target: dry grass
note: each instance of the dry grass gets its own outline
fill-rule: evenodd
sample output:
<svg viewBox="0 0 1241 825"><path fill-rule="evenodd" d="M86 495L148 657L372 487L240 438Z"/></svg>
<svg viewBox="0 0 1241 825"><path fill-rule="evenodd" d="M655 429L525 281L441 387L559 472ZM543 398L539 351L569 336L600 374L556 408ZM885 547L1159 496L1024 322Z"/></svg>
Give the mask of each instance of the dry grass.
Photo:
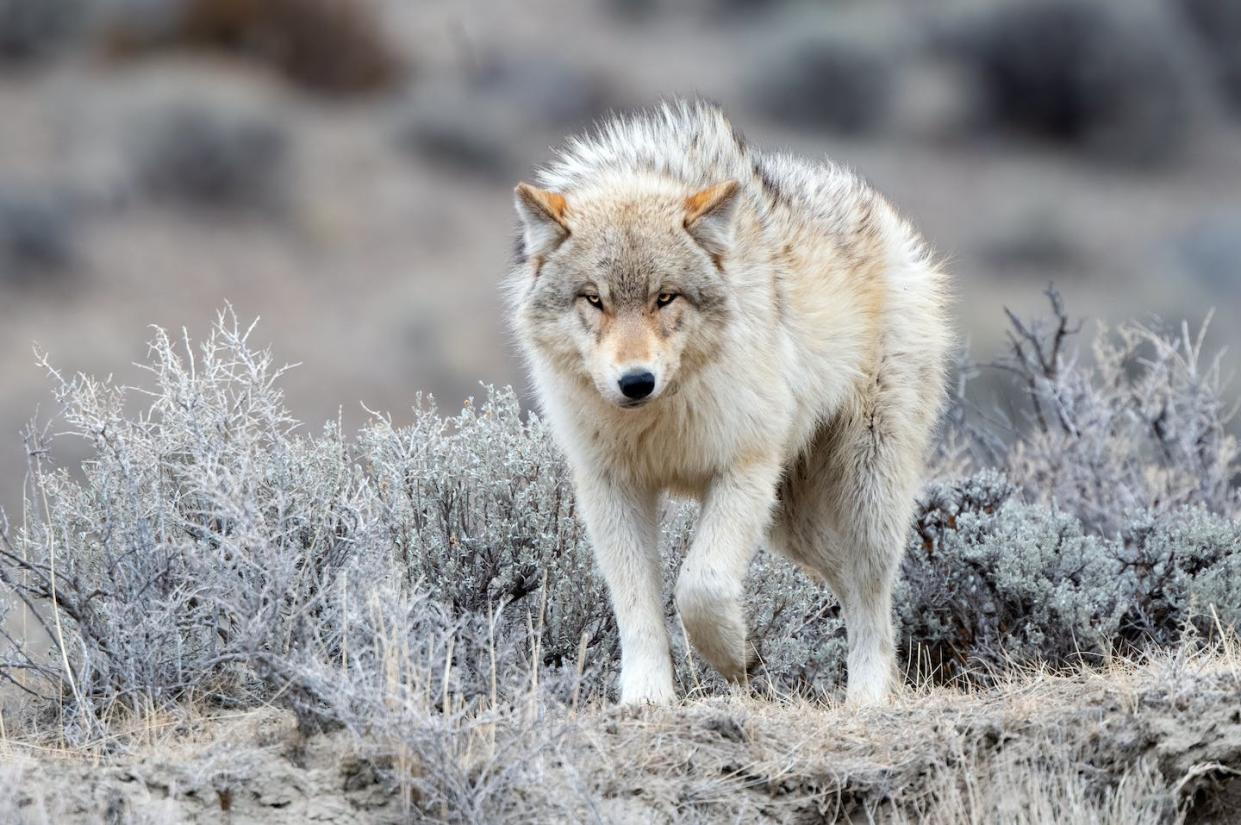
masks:
<svg viewBox="0 0 1241 825"><path fill-rule="evenodd" d="M841 704L736 691L730 696L687 700L677 707L634 710L594 704L573 710L531 706L496 715L446 716L442 754L458 761L454 770L490 792L473 811L425 804L417 778L446 769L403 747L405 731L302 733L291 714L273 709L193 718L143 720L129 731L126 754L110 758L108 741L72 751L35 739L5 739L0 819L26 823L93 821L111 810L119 821L208 822L227 809L234 822L301 822L313 816L329 822L450 821L751 822L1030 823L1125 823L1210 822L1228 793L1235 793L1241 754L1241 659L1235 639L1206 648L1186 646L1145 662L1117 661L1105 667L1061 675L1016 666L992 688L967 690L924 685L910 688L888 708L859 710Z"/></svg>
<svg viewBox="0 0 1241 825"><path fill-rule="evenodd" d="M707 820L730 819L728 811L750 811L738 820L833 821L845 816L875 821L955 823L1014 822L1167 822L1207 777L1230 775L1222 763L1241 755L1241 720L1230 721L1241 693L1234 642L1207 652L1184 649L1145 663L1117 662L1105 668L1060 676L1034 669L1013 669L995 688L969 691L927 686L910 689L887 709L863 710L790 698L736 696L699 702L622 721L591 719L586 723L594 751L606 758L598 777L611 777L615 797L641 786L640 801L666 822L695 811Z"/></svg>

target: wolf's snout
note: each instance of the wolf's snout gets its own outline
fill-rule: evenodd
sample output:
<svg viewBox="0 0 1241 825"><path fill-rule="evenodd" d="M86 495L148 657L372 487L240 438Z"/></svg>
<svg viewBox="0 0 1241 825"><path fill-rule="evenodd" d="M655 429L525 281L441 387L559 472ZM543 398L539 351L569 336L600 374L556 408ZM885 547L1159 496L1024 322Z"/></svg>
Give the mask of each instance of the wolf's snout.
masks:
<svg viewBox="0 0 1241 825"><path fill-rule="evenodd" d="M656 382L655 376L651 372L643 370L631 370L623 375L618 382L621 393L627 398L634 400L640 400L645 398L653 392Z"/></svg>

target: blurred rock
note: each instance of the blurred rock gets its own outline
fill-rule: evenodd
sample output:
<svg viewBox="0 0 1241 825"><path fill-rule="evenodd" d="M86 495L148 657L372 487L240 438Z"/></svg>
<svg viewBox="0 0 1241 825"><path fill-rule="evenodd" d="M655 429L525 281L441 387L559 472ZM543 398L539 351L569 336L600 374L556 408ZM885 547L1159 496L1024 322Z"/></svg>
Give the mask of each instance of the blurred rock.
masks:
<svg viewBox="0 0 1241 825"><path fill-rule="evenodd" d="M1211 216L1200 221L1174 241L1174 254L1180 266L1210 293L1232 299L1241 298L1241 212Z"/></svg>
<svg viewBox="0 0 1241 825"><path fill-rule="evenodd" d="M74 211L67 199L50 192L34 191L25 188L0 186L0 285L27 285L51 275L62 274L72 268L76 258L76 223Z"/></svg>
<svg viewBox="0 0 1241 825"><path fill-rule="evenodd" d="M749 15L768 14L776 11L785 6L791 5L790 0L712 0L707 5L709 10L713 13L718 13L738 15Z"/></svg>
<svg viewBox="0 0 1241 825"><path fill-rule="evenodd" d="M1206 50L1208 60L1226 100L1237 113L1241 115L1241 3L1236 0L1177 0L1186 19L1199 37Z"/></svg>
<svg viewBox="0 0 1241 825"><path fill-rule="evenodd" d="M150 47L157 44L168 45L174 44L187 12L189 0L90 0L93 12L91 27L92 33L109 52L121 54Z"/></svg>
<svg viewBox="0 0 1241 825"><path fill-rule="evenodd" d="M0 62L25 62L47 56L63 45L76 30L83 13L83 0L0 0Z"/></svg>
<svg viewBox="0 0 1241 825"><path fill-rule="evenodd" d="M615 103L611 91L597 75L581 67L540 56L496 56L485 63L470 79L475 93L501 101L504 105L520 111L527 121L545 128L566 129L583 126L606 112Z"/></svg>
<svg viewBox="0 0 1241 825"><path fill-rule="evenodd" d="M395 85L404 77L406 61L387 38L375 4L369 0L98 0L104 7L99 28L115 55L135 54L158 48L188 47L218 51L271 66L297 84L320 93L343 94L370 92Z"/></svg>
<svg viewBox="0 0 1241 825"><path fill-rule="evenodd" d="M1169 160L1182 147L1190 117L1190 85L1171 20L1140 6L1063 0L1011 3L979 13L952 35L952 44L974 72L979 94L978 126L1014 131L1085 150L1103 160L1134 164Z"/></svg>
<svg viewBox="0 0 1241 825"><path fill-rule="evenodd" d="M780 121L801 128L824 128L847 134L860 134L872 131L884 122L890 111L894 82L892 60L879 49L840 36L802 41L755 70L756 80L749 90L750 101L755 108Z"/></svg>
<svg viewBox="0 0 1241 825"><path fill-rule="evenodd" d="M1084 262L1084 253L1074 241L1072 231L1052 209L1039 208L999 231L983 243L979 251L980 257L997 276L1019 278L1035 276L1040 280L1048 280L1070 274L1077 275L1089 269Z"/></svg>
<svg viewBox="0 0 1241 825"><path fill-rule="evenodd" d="M910 55L900 74L900 79L896 86L891 116L884 130L941 145L947 142L959 140L975 106L969 83L962 75L964 70L960 64L925 51L918 51Z"/></svg>
<svg viewBox="0 0 1241 825"><path fill-rule="evenodd" d="M648 21L660 12L660 0L606 0L606 5L613 16L624 21L637 23Z"/></svg>
<svg viewBox="0 0 1241 825"><path fill-rule="evenodd" d="M515 120L508 118L495 107L463 104L460 98L445 98L417 101L402 118L397 130L397 143L407 151L436 165L491 181L506 181L516 178L521 165L510 148L510 136Z"/></svg>
<svg viewBox="0 0 1241 825"><path fill-rule="evenodd" d="M232 109L218 103L171 103L152 111L135 123L130 139L130 153L139 187L155 198L205 208L270 213L280 212L288 203L290 138L285 127L273 116L252 111Z"/></svg>

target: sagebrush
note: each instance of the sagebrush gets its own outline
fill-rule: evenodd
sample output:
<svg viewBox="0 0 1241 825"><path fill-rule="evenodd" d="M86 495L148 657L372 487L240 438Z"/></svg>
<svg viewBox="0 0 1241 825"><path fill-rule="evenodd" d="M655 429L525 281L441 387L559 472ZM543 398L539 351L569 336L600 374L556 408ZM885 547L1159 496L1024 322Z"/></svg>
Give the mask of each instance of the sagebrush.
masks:
<svg viewBox="0 0 1241 825"><path fill-rule="evenodd" d="M0 574L33 632L7 635L1 672L71 742L94 742L118 716L194 705L245 707L273 701L290 703L307 725L339 724L385 737L401 730L408 748L469 746L439 735L446 725L487 726L490 714L517 712L533 717L608 695L617 658L617 634L580 525L562 460L539 416L522 411L512 390L493 390L452 418L421 399L408 426L379 415L351 438L334 423L307 432L284 406L279 383L283 371L229 312L200 347L157 330L150 348L148 385L138 390L50 370L62 408L59 436L87 439L93 454L80 471L54 465L54 442L32 427L26 508L0 535ZM1029 427L980 419L961 401L950 417L936 467L942 477L924 490L909 540L896 613L908 672L935 678L981 680L1013 660L1065 666L1241 626L1241 531L1237 523L1238 445L1228 433L1220 363L1203 359L1201 340L1135 326L1100 335L1091 368L1067 351L1071 328L1062 318L1046 330L1016 322L1011 368L1026 393ZM748 609L763 659L752 689L820 695L837 691L845 663L844 625L831 592L765 552L751 568ZM683 690L699 696L726 689L687 652L670 601L667 614ZM693 506L670 501L664 531L668 576L673 574L693 530ZM424 776L423 798L446 794L464 805L472 778Z"/></svg>

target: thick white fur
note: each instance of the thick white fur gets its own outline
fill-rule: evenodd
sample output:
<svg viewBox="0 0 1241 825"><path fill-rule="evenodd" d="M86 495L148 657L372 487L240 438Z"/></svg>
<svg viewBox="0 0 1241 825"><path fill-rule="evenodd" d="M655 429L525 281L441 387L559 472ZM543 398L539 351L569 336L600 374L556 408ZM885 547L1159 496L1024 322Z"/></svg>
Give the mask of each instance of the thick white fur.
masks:
<svg viewBox="0 0 1241 825"><path fill-rule="evenodd" d="M940 409L950 332L946 316L944 279L916 232L874 191L841 166L758 152L745 145L718 108L701 103L675 102L643 116L609 122L596 135L571 141L540 177L540 184L567 199L566 231L578 241L603 227L634 221L638 234L651 224L655 205L731 179L741 185L720 270L728 300L693 336L713 335L709 357L693 362L668 355L657 398L639 409L622 409L605 393L607 352L591 341L559 347L574 322L559 327L530 309L538 280L598 265L569 258L553 267L555 249L519 258L510 281L516 326L542 407L572 465L579 503L617 616L622 650L620 693L623 702L666 702L675 698L657 547L659 500L665 491L701 500L701 520L676 586L676 604L694 647L726 677L741 680L754 661L742 608L744 577L753 554L764 541L831 585L841 602L849 636L848 698L861 704L884 701L892 685L895 655L890 600L928 441ZM658 348L649 360L661 371L665 353ZM586 272L605 288L609 272ZM539 274L545 252L551 274Z"/></svg>

